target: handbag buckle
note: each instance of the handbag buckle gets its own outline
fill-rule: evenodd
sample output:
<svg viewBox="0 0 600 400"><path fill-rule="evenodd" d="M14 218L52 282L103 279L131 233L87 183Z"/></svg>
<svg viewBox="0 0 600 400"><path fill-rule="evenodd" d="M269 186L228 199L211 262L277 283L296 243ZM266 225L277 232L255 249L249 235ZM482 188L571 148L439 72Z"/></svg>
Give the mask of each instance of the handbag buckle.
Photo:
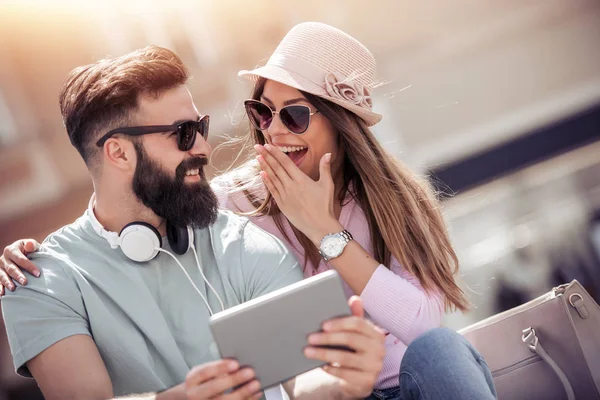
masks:
<svg viewBox="0 0 600 400"><path fill-rule="evenodd" d="M522 341L526 344L527 344L530 350L537 353L537 348L539 340L534 329L531 327L528 328L523 330Z"/></svg>

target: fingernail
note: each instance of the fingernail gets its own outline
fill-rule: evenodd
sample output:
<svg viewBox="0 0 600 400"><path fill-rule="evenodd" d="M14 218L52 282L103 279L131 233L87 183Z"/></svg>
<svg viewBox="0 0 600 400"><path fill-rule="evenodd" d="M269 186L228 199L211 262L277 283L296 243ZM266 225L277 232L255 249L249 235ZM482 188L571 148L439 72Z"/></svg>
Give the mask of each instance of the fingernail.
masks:
<svg viewBox="0 0 600 400"><path fill-rule="evenodd" d="M330 162L331 158L331 153L327 153L326 155L325 153L325 160L326 162Z"/></svg>
<svg viewBox="0 0 600 400"><path fill-rule="evenodd" d="M232 372L238 369L238 363L235 361L230 361L228 364L228 369L231 373Z"/></svg>
<svg viewBox="0 0 600 400"><path fill-rule="evenodd" d="M260 384L259 382L255 380L256 381L251 382L249 386L249 390L252 392L258 391L260 388Z"/></svg>
<svg viewBox="0 0 600 400"><path fill-rule="evenodd" d="M12 284L9 286L9 290L14 291L16 287Z"/></svg>
<svg viewBox="0 0 600 400"><path fill-rule="evenodd" d="M317 334L311 334L308 338L308 342L311 344L317 344L319 341L319 335Z"/></svg>
<svg viewBox="0 0 600 400"><path fill-rule="evenodd" d="M331 322L325 322L323 325L323 330L329 330L333 327L332 326Z"/></svg>
<svg viewBox="0 0 600 400"><path fill-rule="evenodd" d="M21 285L25 285L26 281L24 278L20 278L19 281L21 284Z"/></svg>
<svg viewBox="0 0 600 400"><path fill-rule="evenodd" d="M308 348L305 348L304 353L307 357L314 357L316 354L316 350L310 347L306 347Z"/></svg>
<svg viewBox="0 0 600 400"><path fill-rule="evenodd" d="M272 146L269 144L265 144L264 147L265 149L270 150L272 149Z"/></svg>
<svg viewBox="0 0 600 400"><path fill-rule="evenodd" d="M249 369L245 369L247 370L243 371L242 376L245 379L249 379L253 377L254 375L254 374L253 370Z"/></svg>
<svg viewBox="0 0 600 400"><path fill-rule="evenodd" d="M39 271L35 271L34 274L36 277L40 277L40 272Z"/></svg>
<svg viewBox="0 0 600 400"><path fill-rule="evenodd" d="M263 151L262 150L262 147L261 146L257 144L257 145L254 146L254 149L259 152Z"/></svg>

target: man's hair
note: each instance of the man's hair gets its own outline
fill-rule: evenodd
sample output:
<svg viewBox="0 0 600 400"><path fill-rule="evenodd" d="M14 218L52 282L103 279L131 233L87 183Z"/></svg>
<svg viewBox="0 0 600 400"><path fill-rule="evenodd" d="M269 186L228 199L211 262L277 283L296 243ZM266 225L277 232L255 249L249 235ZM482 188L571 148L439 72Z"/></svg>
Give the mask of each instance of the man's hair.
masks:
<svg viewBox="0 0 600 400"><path fill-rule="evenodd" d="M132 121L133 114L137 109L140 96L147 95L157 98L165 91L186 83L189 77L187 69L180 58L170 50L156 46L149 46L116 58L106 59L74 69L69 75L60 92L59 101L63 121L72 144L77 149L89 168L94 166L99 160L100 151L96 144L100 136L113 129L128 126Z"/></svg>

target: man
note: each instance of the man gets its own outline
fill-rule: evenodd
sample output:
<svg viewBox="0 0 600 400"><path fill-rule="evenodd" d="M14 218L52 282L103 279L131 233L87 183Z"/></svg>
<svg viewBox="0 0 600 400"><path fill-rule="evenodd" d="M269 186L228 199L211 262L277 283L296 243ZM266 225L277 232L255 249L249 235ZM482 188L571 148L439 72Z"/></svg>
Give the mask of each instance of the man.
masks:
<svg viewBox="0 0 600 400"><path fill-rule="evenodd" d="M250 368L241 368L235 360L216 360L208 324L209 315L303 279L298 265L282 243L232 213L217 211L217 200L205 179L203 170L211 150L205 139L209 119L198 112L185 85L189 75L180 59L168 50L153 46L116 58L101 61L72 70L60 94L60 107L69 138L88 166L96 192L86 213L75 222L52 234L31 258L42 271L41 277L3 298L2 306L15 366L22 375L32 374L47 399L103 399L135 393L156 392L155 399L260 398L259 384ZM383 333L362 318L361 303L354 298L350 305L356 316L335 320L332 329L325 332L323 344L350 346L355 352L318 349L314 358L339 366L335 377L320 370L312 371L285 385L291 397L328 398L334 395L357 397L369 395L381 366L383 354ZM192 251L177 248L190 238ZM193 238L188 237L188 231L178 227L193 227ZM171 240L173 232L182 234L179 241ZM156 243L149 246L143 241L149 238Z"/></svg>

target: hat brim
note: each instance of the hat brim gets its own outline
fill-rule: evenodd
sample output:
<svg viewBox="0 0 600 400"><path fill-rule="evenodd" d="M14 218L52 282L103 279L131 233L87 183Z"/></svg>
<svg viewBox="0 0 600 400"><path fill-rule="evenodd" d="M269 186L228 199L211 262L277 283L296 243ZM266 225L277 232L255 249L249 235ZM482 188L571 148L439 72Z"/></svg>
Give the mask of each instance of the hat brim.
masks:
<svg viewBox="0 0 600 400"><path fill-rule="evenodd" d="M364 120L368 126L372 126L382 120L382 115L346 101L329 96L322 86L313 82L294 73L274 65L267 65L251 70L243 70L238 72L238 76L255 83L259 78L263 78L275 81L305 92L318 96L334 103L352 112Z"/></svg>

